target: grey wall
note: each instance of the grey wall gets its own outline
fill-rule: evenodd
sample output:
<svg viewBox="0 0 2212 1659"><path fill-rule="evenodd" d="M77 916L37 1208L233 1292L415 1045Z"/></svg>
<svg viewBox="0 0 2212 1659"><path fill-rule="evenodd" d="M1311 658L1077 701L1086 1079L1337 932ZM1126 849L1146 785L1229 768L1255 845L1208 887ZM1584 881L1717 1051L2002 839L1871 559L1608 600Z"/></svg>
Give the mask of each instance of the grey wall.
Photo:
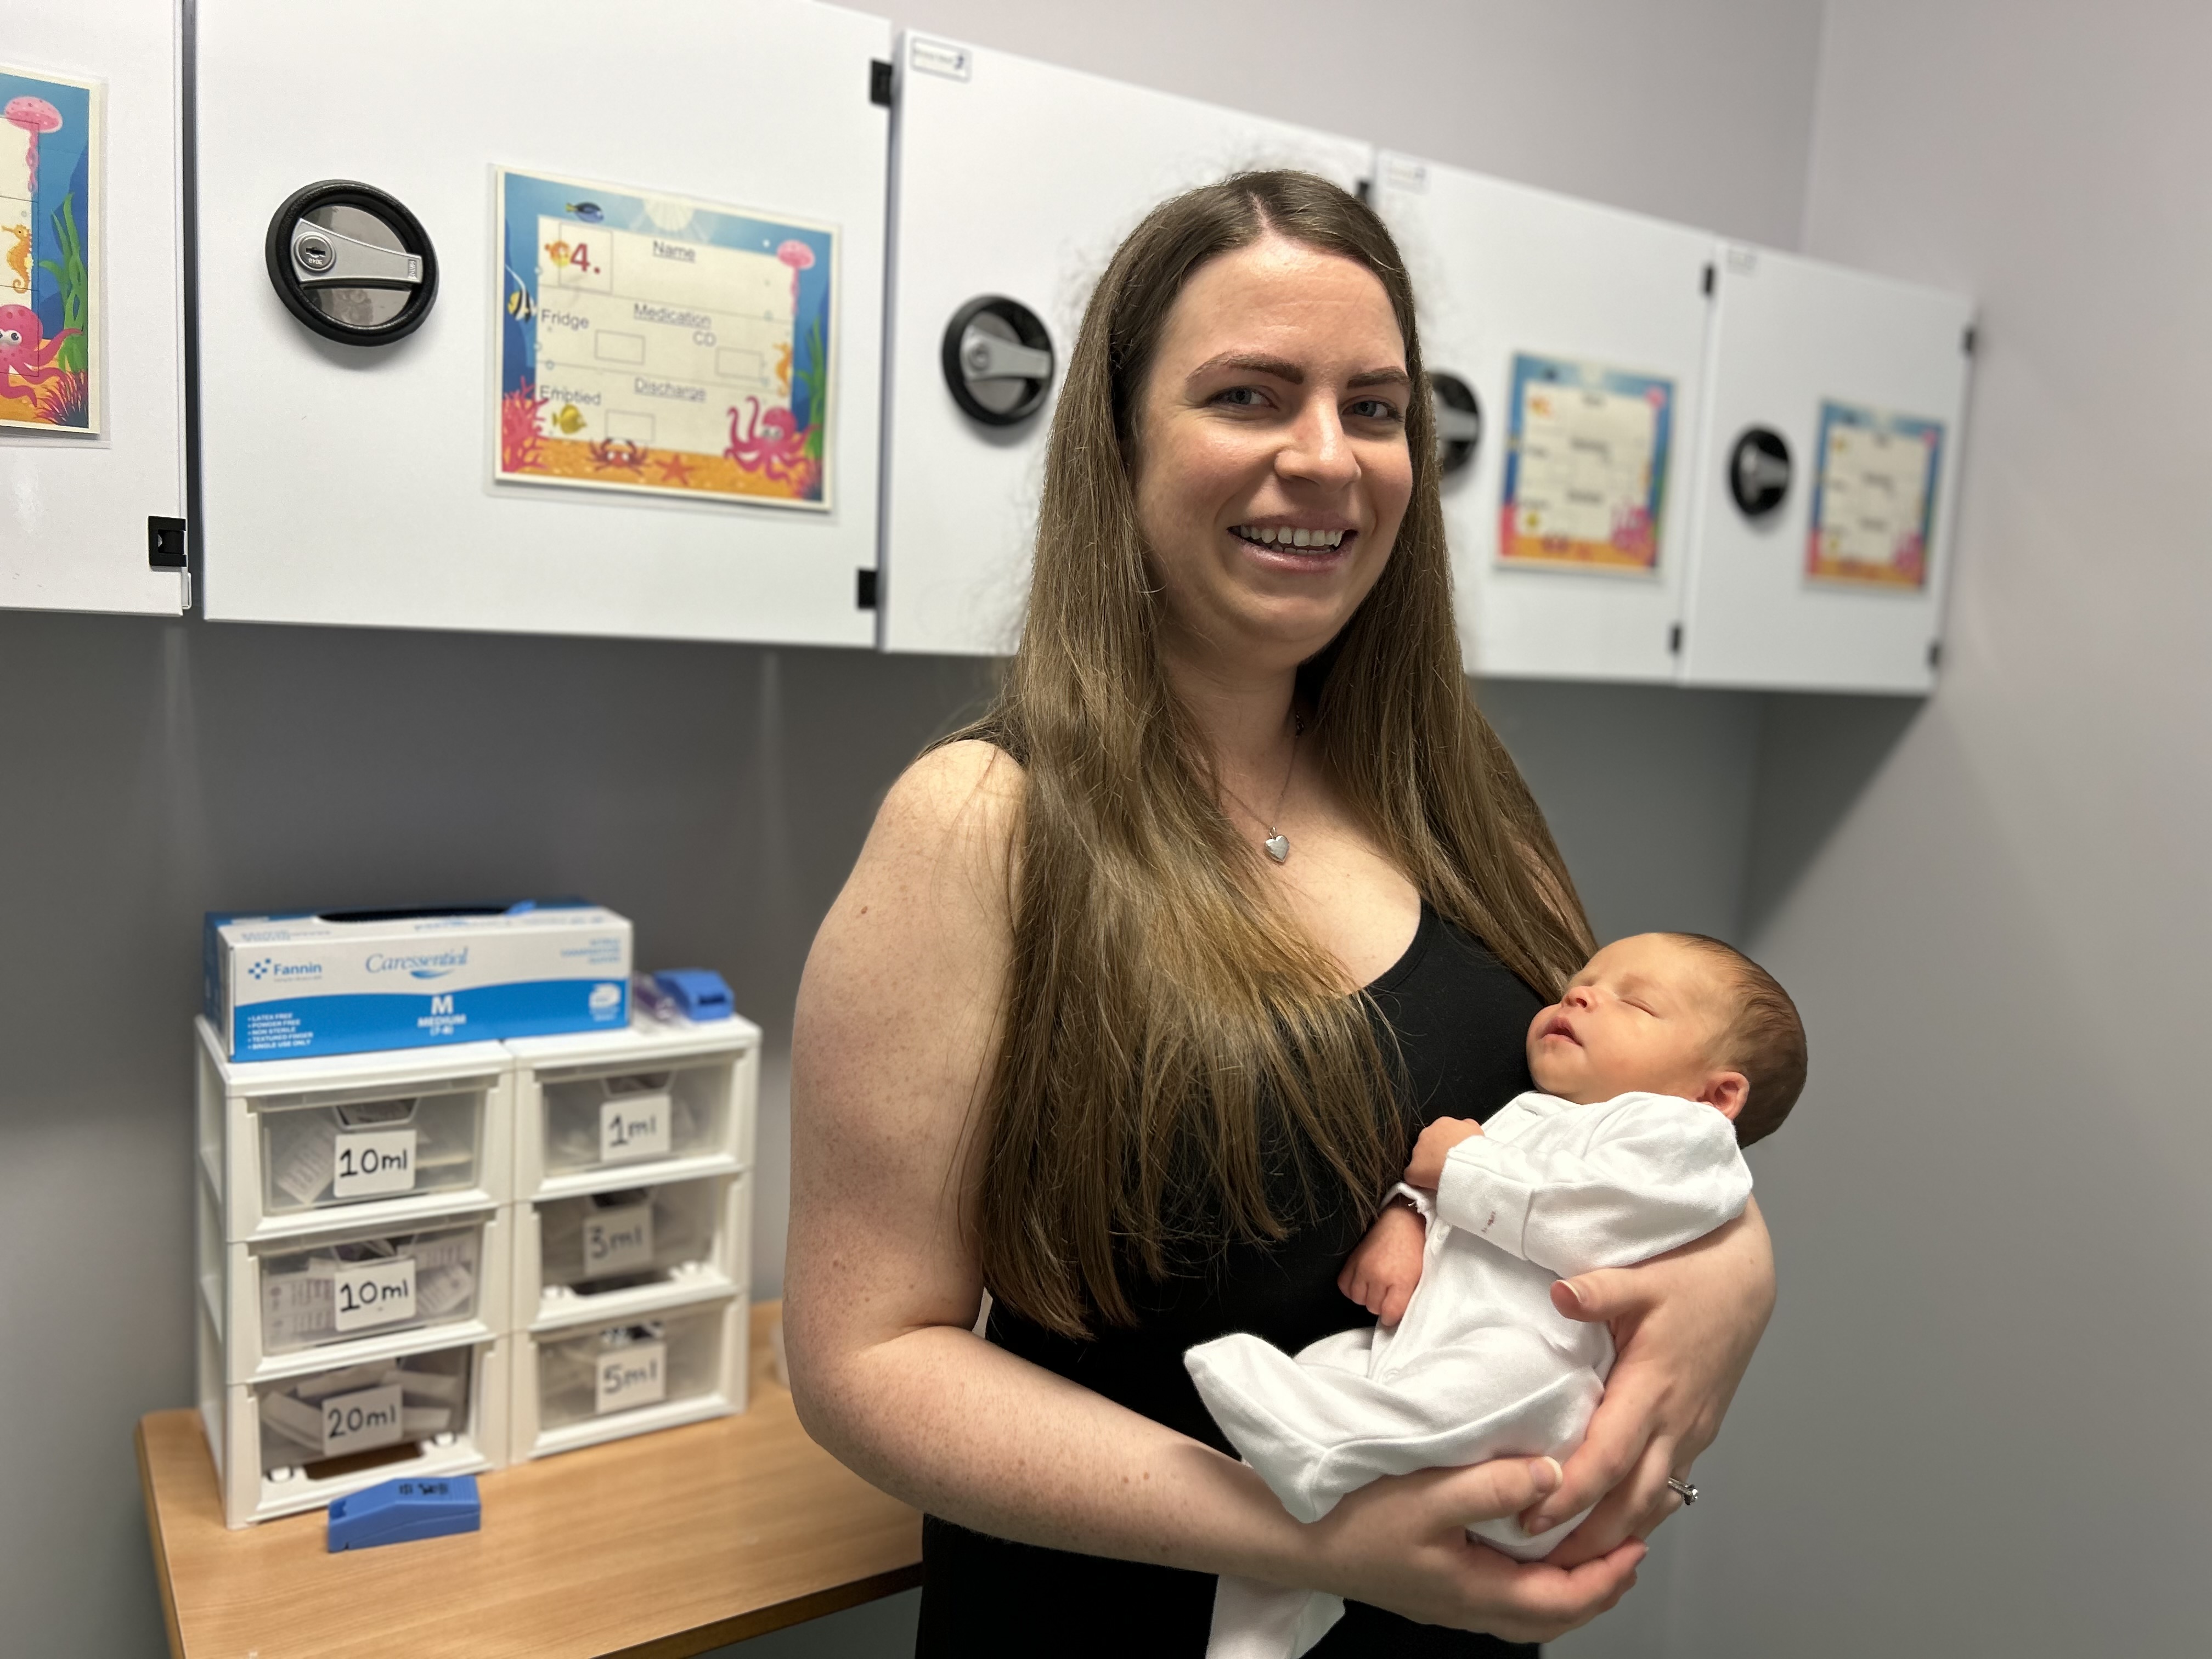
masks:
<svg viewBox="0 0 2212 1659"><path fill-rule="evenodd" d="M1799 996L1809 1015L1814 1079L1797 1118L1754 1158L1781 1253L1782 1307L1724 1442L1700 1468L1712 1500L1674 1528L1674 1590L1643 1655L1844 1656L1850 1653L2194 1656L2206 1652L2203 1493L2212 1483L2212 1344L2204 1315L2212 1273L2212 1127L2197 1067L2212 958L2205 827L2212 801L2212 562L2204 514L2212 360L2203 299L2212 255L2202 161L2212 142L2201 70L2212 58L2212 11L2135 0L2093 8L2014 0L1830 0L1807 222L1812 252L1978 294L1986 307L1963 477L1958 573L1942 687L1926 707L1807 698L1777 702L1766 732L1751 868L1752 946Z"/></svg>
<svg viewBox="0 0 2212 1659"><path fill-rule="evenodd" d="M788 1017L805 948L888 782L915 749L986 690L982 665L847 653L231 626L0 613L0 1610L9 1651L148 1656L163 1650L128 1437L138 1413L191 1397L189 1018L197 1007L198 918L204 908L415 902L489 893L579 891L633 915L644 962L719 966L768 1031L756 1285L771 1294L781 1279ZM1818 0L1482 0L1482 3L1093 5L916 2L904 21L973 40L1309 123L1745 236L1790 243L1800 218L1818 27ZM1760 714L1756 699L1650 690L1498 684L1483 694L1548 807L1601 932L1668 924L1728 933L1740 918ZM911 1598L762 1640L760 1659L899 1652L911 1626Z"/></svg>

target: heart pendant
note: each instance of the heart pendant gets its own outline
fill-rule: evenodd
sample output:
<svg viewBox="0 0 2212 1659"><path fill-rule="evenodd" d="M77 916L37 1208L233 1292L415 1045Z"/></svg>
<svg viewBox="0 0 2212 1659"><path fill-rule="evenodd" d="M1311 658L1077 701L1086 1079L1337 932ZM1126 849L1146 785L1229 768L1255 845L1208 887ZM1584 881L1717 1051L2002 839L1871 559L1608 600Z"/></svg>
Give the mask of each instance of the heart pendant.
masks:
<svg viewBox="0 0 2212 1659"><path fill-rule="evenodd" d="M1279 832L1266 839L1263 844L1269 855L1279 865L1286 862L1290 844L1286 836Z"/></svg>

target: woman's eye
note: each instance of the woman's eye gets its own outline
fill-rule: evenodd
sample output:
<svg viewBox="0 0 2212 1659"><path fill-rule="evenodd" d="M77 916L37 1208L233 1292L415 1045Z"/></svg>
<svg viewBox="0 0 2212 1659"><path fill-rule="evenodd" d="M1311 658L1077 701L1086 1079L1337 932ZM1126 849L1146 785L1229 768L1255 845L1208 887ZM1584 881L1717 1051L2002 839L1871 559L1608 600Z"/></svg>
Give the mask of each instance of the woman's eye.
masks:
<svg viewBox="0 0 2212 1659"><path fill-rule="evenodd" d="M1258 388L1250 386L1231 387L1216 396L1215 401L1238 407L1257 407L1261 401L1262 394Z"/></svg>
<svg viewBox="0 0 2212 1659"><path fill-rule="evenodd" d="M1362 399L1352 404L1349 412L1358 419L1389 422L1396 422L1401 418L1398 410L1394 405L1382 399Z"/></svg>

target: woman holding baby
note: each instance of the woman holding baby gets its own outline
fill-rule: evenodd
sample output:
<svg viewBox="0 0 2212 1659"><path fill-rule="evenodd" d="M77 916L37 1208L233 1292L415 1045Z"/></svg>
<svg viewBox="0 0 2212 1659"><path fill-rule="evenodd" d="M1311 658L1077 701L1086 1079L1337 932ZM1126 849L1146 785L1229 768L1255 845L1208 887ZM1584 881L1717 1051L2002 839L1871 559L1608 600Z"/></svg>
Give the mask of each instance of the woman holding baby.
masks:
<svg viewBox="0 0 2212 1659"><path fill-rule="evenodd" d="M1571 1279L1579 1318L1610 1322L1620 1353L1583 1445L1564 1465L1524 1456L1376 1480L1304 1524L1227 1448L1183 1369L1189 1347L1241 1330L1288 1351L1372 1320L1337 1284L1428 1122L1485 1119L1530 1085L1523 1036L1591 953L1588 926L1542 817L1462 680L1413 300L1389 234L1364 204L1307 174L1237 178L1164 204L1121 246L1091 299L1054 417L1026 629L996 706L981 723L921 757L895 787L808 962L794 1048L793 1220L785 1314L795 1397L810 1431L859 1473L926 1511L922 1652L1204 1653L1218 1574L1334 1593L1351 1605L1316 1655L1483 1655L1563 1633L1607 1608L1632 1585L1645 1535L1681 1501L1668 1486L1712 1439L1771 1308L1771 1257L1757 1209L1664 1258ZM1468 1539L1468 1524L1519 1514L1532 1532L1596 1504L1588 1520L1546 1561L1520 1563Z"/></svg>

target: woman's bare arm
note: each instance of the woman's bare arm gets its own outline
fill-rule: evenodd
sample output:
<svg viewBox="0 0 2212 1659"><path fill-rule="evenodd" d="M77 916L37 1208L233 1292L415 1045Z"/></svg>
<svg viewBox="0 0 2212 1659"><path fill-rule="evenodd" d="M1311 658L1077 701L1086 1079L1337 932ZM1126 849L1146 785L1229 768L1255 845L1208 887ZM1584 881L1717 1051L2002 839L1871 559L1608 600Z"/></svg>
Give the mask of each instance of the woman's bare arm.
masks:
<svg viewBox="0 0 2212 1659"><path fill-rule="evenodd" d="M1523 1508L1558 1484L1556 1466L1516 1460L1376 1483L1318 1525L1300 1526L1246 1467L974 1337L982 1286L963 1222L972 1194L978 1097L994 1045L1010 949L1008 856L1022 783L1018 768L988 745L964 743L925 757L891 793L852 877L819 933L802 983L793 1055L793 1208L786 1296L787 1336L795 1400L810 1433L874 1484L934 1514L1000 1536L1091 1553L1336 1590L1433 1620L1534 1640L1553 1636L1594 1616L1626 1589L1643 1549L1634 1541L1571 1571L1513 1563L1466 1540L1465 1523Z"/></svg>

